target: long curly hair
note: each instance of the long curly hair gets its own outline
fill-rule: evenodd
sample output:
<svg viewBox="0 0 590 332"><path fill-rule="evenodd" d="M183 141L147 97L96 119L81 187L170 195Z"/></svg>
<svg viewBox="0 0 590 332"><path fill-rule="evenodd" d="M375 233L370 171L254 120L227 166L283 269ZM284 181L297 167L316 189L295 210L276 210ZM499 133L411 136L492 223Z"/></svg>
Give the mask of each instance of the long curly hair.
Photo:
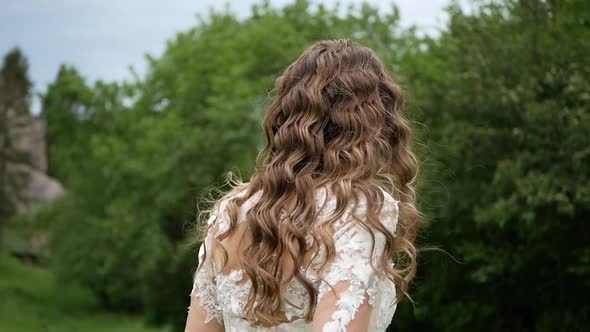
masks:
<svg viewBox="0 0 590 332"><path fill-rule="evenodd" d="M402 90L391 77L383 63L372 50L349 40L319 41L310 47L277 79L271 103L262 122L268 143L258 156L253 174L248 183L229 179L231 190L226 193L229 227L216 240L215 250L222 257L224 267L228 260L227 250L220 243L238 227L239 206L260 190L261 196L246 213L247 234L251 242L242 251L239 265L253 285L245 309L246 319L254 326L270 327L287 322L284 312L288 284L294 277L305 287L310 299L304 319L311 322L317 303L317 290L299 269L309 263L309 253L323 246L327 252L320 271L335 255L332 225L343 215L348 204L357 204L360 193L366 197L367 209L366 216L356 221L371 232L374 240L376 231L385 236L385 250L378 268L395 283L400 299L407 294L408 286L416 271L416 249L413 243L416 237L419 214L415 205L415 184L419 165L411 149L411 127L403 112ZM323 186L328 186L336 197L336 209L330 217L319 225L313 225L319 214L313 192ZM397 232L393 235L378 218L385 198L383 191L400 201ZM311 247L305 240L311 234L314 240ZM246 194L232 197L233 193L241 191Z"/></svg>

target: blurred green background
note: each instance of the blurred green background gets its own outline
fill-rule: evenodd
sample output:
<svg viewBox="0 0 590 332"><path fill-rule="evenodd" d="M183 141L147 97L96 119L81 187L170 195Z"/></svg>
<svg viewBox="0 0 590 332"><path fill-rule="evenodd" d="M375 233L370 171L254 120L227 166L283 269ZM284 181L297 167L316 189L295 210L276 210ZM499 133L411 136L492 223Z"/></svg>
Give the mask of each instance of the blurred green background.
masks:
<svg viewBox="0 0 590 332"><path fill-rule="evenodd" d="M72 66L62 65L56 78L42 93L40 114L31 114L31 90L26 55L16 49L5 55L0 80L0 331L177 331L183 329L196 260L197 237L192 228L199 201L212 186L220 186L227 170L237 171L247 180L257 153L264 143L260 125L275 78L308 46L319 39L350 38L375 50L407 92L407 115L413 120L422 168L419 186L419 205L424 214L419 246L435 245L447 252L427 251L420 255L419 272L411 292L414 303L401 304L389 330L393 331L590 331L590 0L471 1L468 13L452 2L447 9L449 19L441 33L431 37L400 25L399 11L384 13L370 4L339 10L322 6L312 9L308 2L299 0L280 8L261 1L248 16L240 19L229 11L214 11L167 42L163 55L150 58L147 72L130 80L89 82Z"/></svg>

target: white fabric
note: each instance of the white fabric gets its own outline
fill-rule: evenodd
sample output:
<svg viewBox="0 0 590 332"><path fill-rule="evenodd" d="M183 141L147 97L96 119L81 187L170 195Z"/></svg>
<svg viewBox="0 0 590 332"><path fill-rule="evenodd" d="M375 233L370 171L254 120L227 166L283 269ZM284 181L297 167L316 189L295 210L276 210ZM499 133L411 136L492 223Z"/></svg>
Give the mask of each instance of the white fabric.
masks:
<svg viewBox="0 0 590 332"><path fill-rule="evenodd" d="M323 327L323 332L346 332L348 324L353 321L360 306L367 300L371 308L368 331L384 332L390 323L396 309L396 292L394 283L388 279L377 275L372 269L369 261L372 240L369 232L355 222L351 222L352 205L346 211L341 219L335 225L336 232L334 236L336 256L323 272L323 281L318 277L317 272L311 269L301 271L318 289L318 302L339 283L348 287L339 293L335 307L331 308L331 319ZM209 248L212 238L227 230L229 221L222 214L213 213L209 221L218 224L218 233L208 234L199 252L199 261L201 265L196 274L191 295L198 297L200 304L207 314L207 322L214 320L222 324L227 332L269 331L282 332L311 331L311 325L302 320L308 304L308 296L303 286L294 279L288 286L289 301L295 305L286 305L285 315L294 321L268 329L250 326L244 318L243 310L251 287L250 281L239 283L244 274L242 270L234 270L228 274L221 274L209 260L203 261L203 247ZM391 233L395 235L400 203L384 191L385 200L380 216L383 223ZM334 211L336 202L335 197L326 190L319 189L316 195L316 202L321 210L319 222ZM372 259L375 267L379 265L385 242L384 235L375 232L375 246ZM239 222L243 222L248 208L260 195L254 195L241 207ZM366 205L362 197L354 215L361 217L366 209ZM325 254L323 247L314 260L323 261ZM223 200L219 210L224 211Z"/></svg>

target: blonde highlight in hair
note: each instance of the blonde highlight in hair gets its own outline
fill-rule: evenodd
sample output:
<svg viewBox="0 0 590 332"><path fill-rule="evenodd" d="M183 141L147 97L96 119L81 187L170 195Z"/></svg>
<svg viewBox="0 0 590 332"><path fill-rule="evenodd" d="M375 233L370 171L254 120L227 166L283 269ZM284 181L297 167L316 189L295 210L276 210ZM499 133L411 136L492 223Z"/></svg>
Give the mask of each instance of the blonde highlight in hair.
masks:
<svg viewBox="0 0 590 332"><path fill-rule="evenodd" d="M399 294L407 295L408 286L416 271L416 249L414 245L418 227L418 213L415 203L415 191L418 163L411 149L411 127L403 112L402 89L393 80L381 61L372 50L347 40L319 41L307 49L276 81L274 96L262 122L268 143L257 158L254 172L248 184L229 179L231 189L226 209L230 227L216 239L215 249L226 265L229 255L220 242L234 231L238 223L239 207L257 192L261 191L261 197L246 212L247 231L252 240L245 248L240 266L253 284L244 310L247 320L254 326L271 327L288 321L283 313L288 284L294 277L306 288L310 301L304 319L311 322L317 303L317 290L299 269L308 263L305 259L310 251L322 247L326 250L326 259L320 267L320 272L335 257L332 225L343 215L348 204L357 205L361 194L366 198L367 210L366 216L353 220L371 232L374 241L376 231L385 235L385 250L377 270L384 274L394 282ZM320 225L314 225L319 213L314 196L315 190L326 185L336 197L336 210ZM397 231L394 235L385 227L379 217L384 200L384 190L400 201ZM311 248L305 240L311 234L314 240ZM233 194L241 191L246 194L232 198Z"/></svg>

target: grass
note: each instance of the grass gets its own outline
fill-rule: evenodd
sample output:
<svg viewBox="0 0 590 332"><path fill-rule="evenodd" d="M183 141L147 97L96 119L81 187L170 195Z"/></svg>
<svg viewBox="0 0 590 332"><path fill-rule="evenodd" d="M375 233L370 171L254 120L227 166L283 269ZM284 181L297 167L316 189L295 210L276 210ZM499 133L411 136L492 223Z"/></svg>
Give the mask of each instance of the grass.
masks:
<svg viewBox="0 0 590 332"><path fill-rule="evenodd" d="M161 332L168 331L167 329L146 327L140 318L102 312L95 297L85 288L73 286L57 287L53 274L48 270L31 266L24 264L5 254L0 253L0 332L68 332L73 331L96 332L100 331L119 332Z"/></svg>

